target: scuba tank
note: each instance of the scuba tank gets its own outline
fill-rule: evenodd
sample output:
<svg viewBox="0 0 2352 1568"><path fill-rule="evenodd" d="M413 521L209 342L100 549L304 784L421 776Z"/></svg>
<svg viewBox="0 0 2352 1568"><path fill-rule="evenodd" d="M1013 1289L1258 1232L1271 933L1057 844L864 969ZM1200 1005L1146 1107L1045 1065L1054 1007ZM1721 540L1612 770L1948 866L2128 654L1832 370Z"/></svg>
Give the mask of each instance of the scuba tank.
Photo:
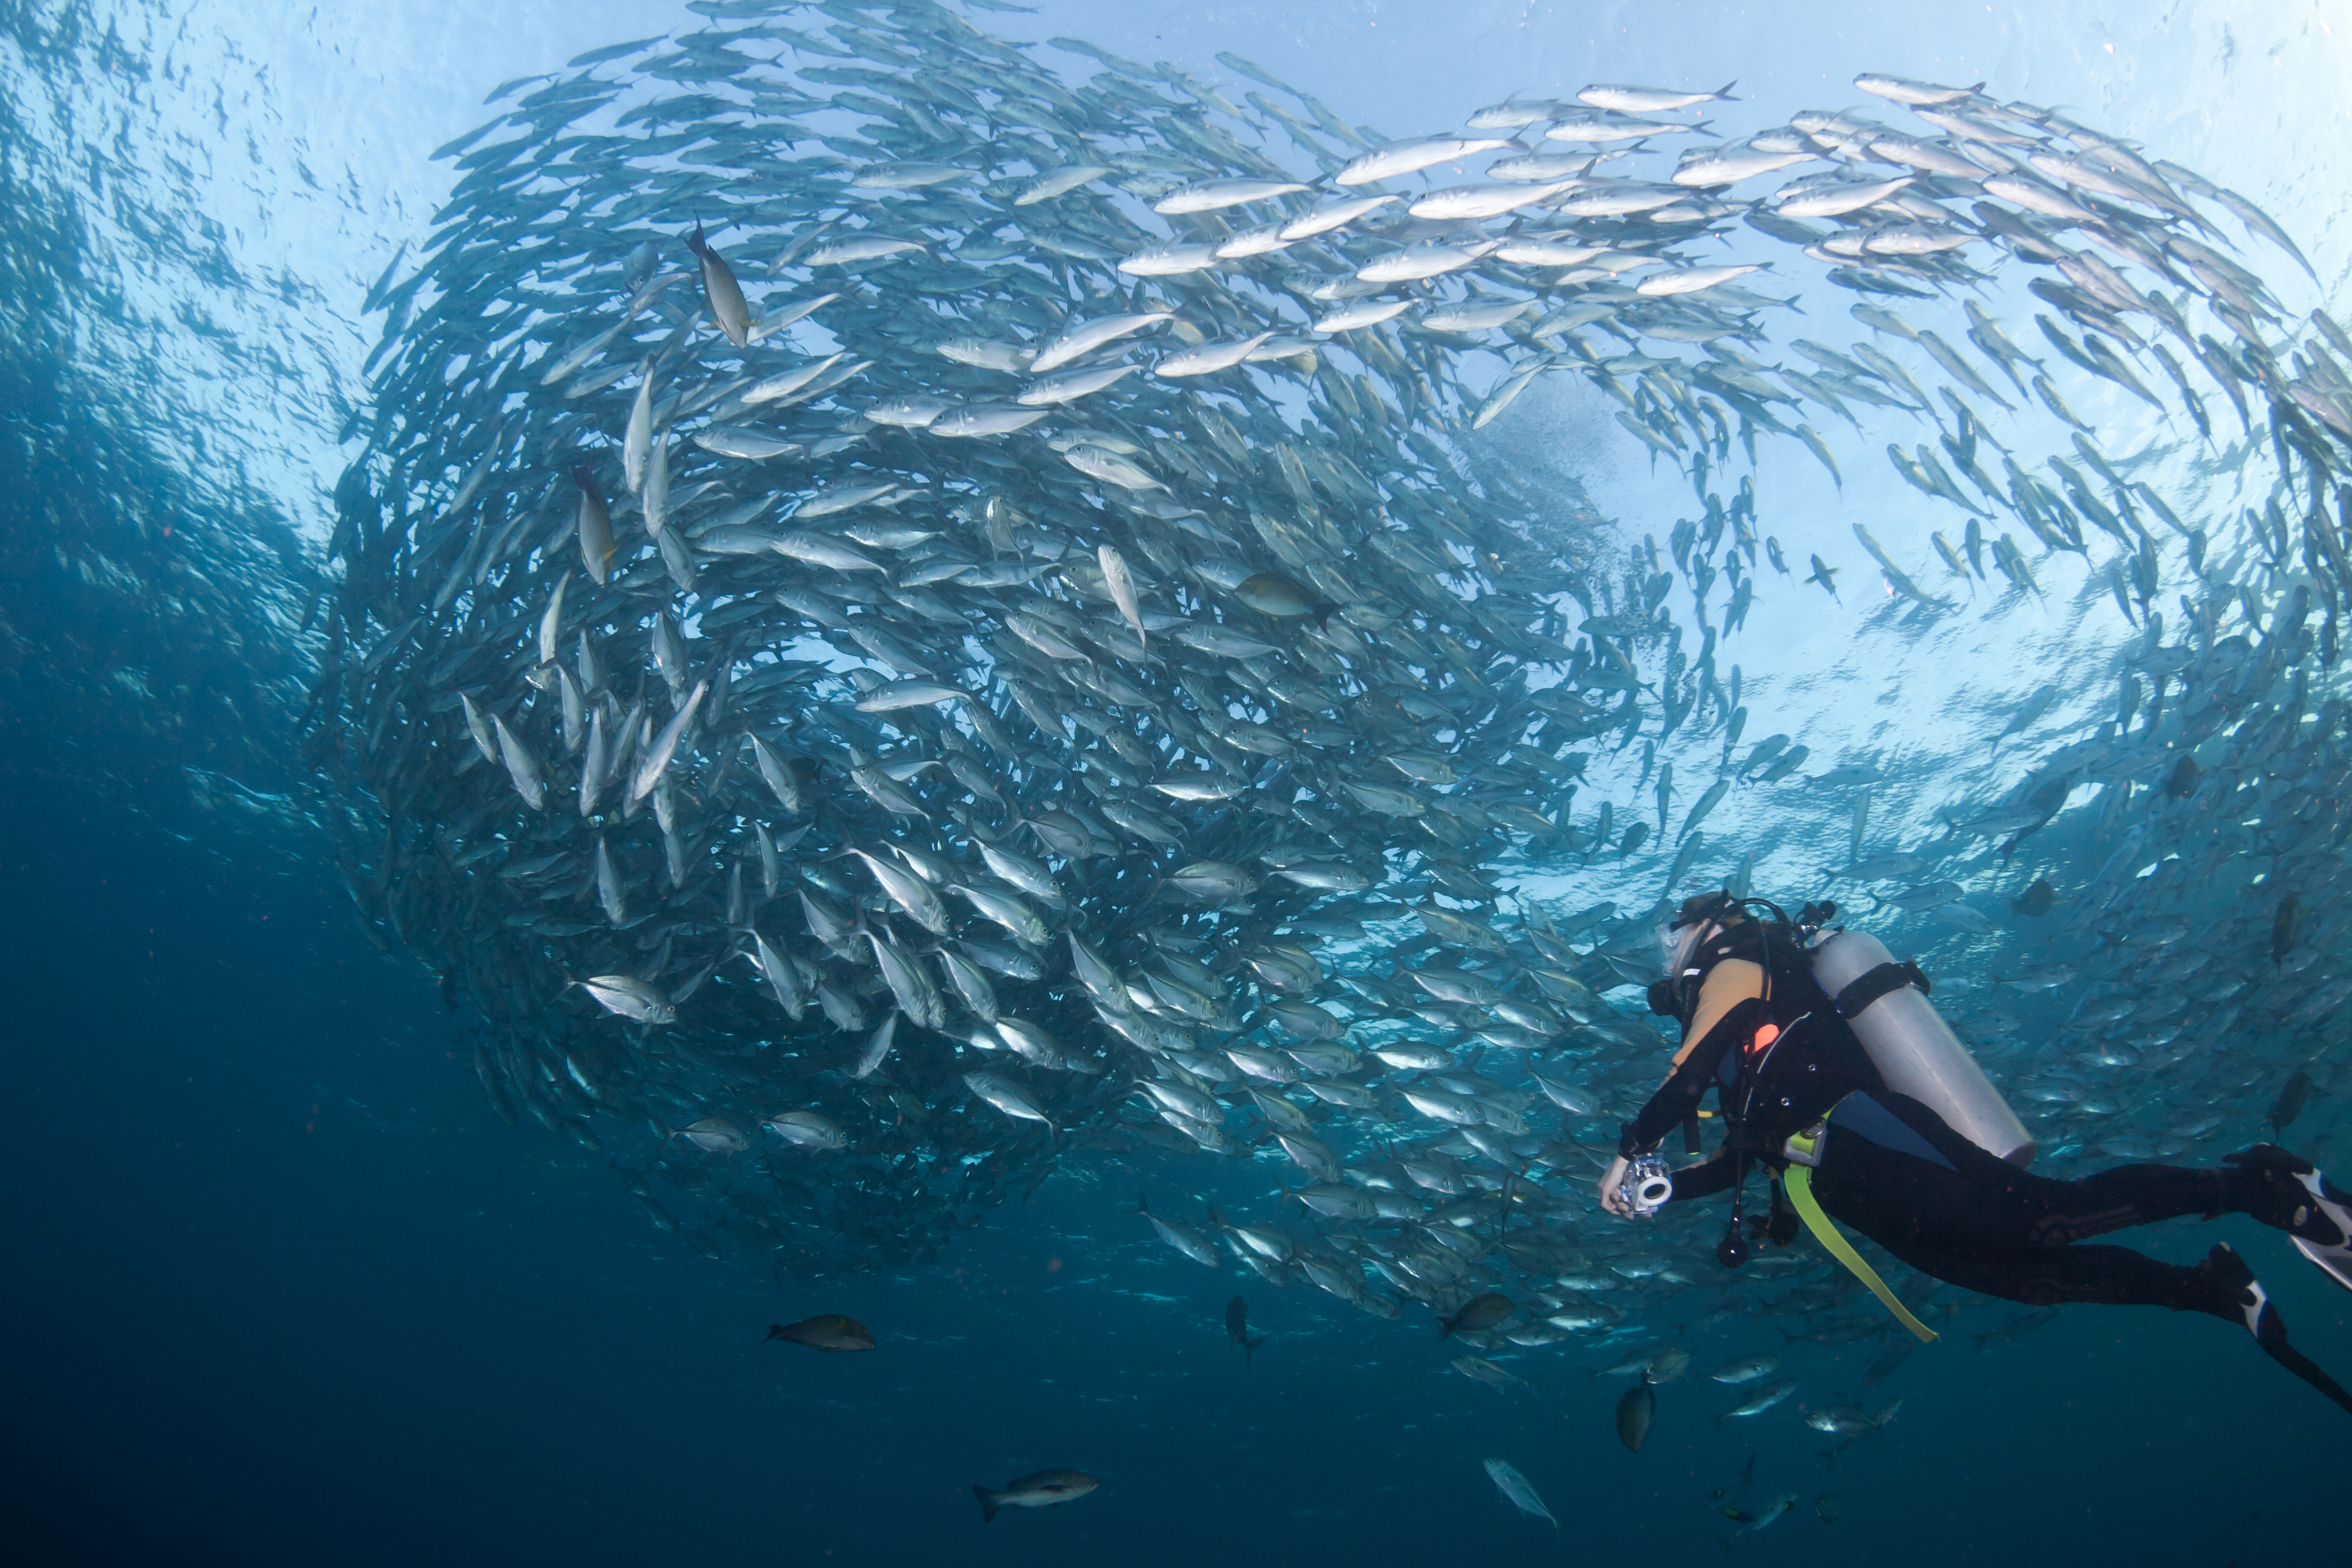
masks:
<svg viewBox="0 0 2352 1568"><path fill-rule="evenodd" d="M1927 998L1926 977L1912 964L1896 962L1883 943L1866 933L1841 929L1820 940L1810 951L1814 976L1851 1027L1892 1091L1918 1100L1969 1142L2021 1168L2031 1166L2039 1146Z"/></svg>

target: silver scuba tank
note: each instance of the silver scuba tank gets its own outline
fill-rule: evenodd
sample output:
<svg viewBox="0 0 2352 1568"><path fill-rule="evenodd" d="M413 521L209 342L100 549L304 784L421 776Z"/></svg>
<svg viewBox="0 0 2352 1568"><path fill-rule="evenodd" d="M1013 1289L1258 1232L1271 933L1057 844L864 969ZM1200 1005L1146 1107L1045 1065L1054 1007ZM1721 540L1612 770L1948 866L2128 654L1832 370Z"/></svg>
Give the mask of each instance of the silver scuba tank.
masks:
<svg viewBox="0 0 2352 1568"><path fill-rule="evenodd" d="M1810 952L1815 977L1846 1019L1891 1090L1921 1102L1972 1144L2022 1168L2030 1166L2038 1152L2037 1144L1919 988L1916 968L1896 963L1886 947L1870 934L1848 930L1836 932L1821 940Z"/></svg>

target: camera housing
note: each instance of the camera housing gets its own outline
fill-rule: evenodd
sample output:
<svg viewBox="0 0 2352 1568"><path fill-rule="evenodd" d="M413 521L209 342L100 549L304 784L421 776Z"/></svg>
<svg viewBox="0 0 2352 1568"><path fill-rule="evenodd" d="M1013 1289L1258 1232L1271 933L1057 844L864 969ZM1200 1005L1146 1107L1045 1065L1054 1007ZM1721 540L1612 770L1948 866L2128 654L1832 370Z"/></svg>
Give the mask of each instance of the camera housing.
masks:
<svg viewBox="0 0 2352 1568"><path fill-rule="evenodd" d="M1653 1154L1633 1161L1619 1189L1619 1197L1634 1215L1646 1217L1654 1214L1671 1198L1673 1188L1670 1166L1663 1155Z"/></svg>

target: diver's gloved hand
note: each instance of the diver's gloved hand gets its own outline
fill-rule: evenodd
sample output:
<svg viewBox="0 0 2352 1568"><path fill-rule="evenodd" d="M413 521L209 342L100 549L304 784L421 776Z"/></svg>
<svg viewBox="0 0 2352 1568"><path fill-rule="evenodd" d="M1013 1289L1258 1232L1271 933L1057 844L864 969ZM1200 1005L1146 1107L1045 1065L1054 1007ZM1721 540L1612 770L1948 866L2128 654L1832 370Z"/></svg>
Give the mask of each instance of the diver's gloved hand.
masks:
<svg viewBox="0 0 2352 1568"><path fill-rule="evenodd" d="M1635 1216L1621 1193L1630 1168L1630 1161L1622 1155L1614 1158L1599 1183L1599 1196L1604 1210L1622 1218L1631 1218Z"/></svg>

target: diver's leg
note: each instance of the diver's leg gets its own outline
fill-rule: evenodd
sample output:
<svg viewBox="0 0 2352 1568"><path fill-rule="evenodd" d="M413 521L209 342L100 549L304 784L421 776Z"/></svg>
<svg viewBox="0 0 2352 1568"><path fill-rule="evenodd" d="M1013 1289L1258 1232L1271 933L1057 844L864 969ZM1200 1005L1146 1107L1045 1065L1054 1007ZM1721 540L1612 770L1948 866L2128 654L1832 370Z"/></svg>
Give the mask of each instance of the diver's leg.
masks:
<svg viewBox="0 0 2352 1568"><path fill-rule="evenodd" d="M2216 1218L2224 1212L2247 1210L2256 1197L2255 1184L2238 1172L2146 1164L2119 1166L2072 1180L2053 1179L2021 1170L1966 1140L1922 1103L1890 1092L1869 1096L1928 1145L1961 1177L1978 1189L1970 1203L1979 1240L1995 1240L1986 1230L2013 1230L2013 1242L2030 1247L2057 1246L2137 1225L2190 1216ZM1832 1142L1845 1112L1832 1120Z"/></svg>
<svg viewBox="0 0 2352 1568"><path fill-rule="evenodd" d="M2171 1265L2126 1248L2101 1245L2036 1248L2000 1252L1952 1251L1911 1242L1882 1242L1890 1253L1911 1268L1966 1289L2037 1307L2075 1303L2110 1305L2158 1305L2178 1311L2198 1311L2236 1321L2238 1313L2202 1269Z"/></svg>
<svg viewBox="0 0 2352 1568"><path fill-rule="evenodd" d="M2340 1285L2352 1290L2352 1196L2336 1188L2308 1161L2267 1143L2225 1157L2225 1168L2195 1168L2153 1164L2129 1164L2064 1182L2021 1173L1958 1135L1925 1103L1886 1092L1866 1096L1876 1103L1832 1118L1833 1145L1841 1119L1866 1131L1880 1111L1900 1122L1958 1175L1974 1180L1982 1189L1972 1203L1978 1240L1999 1240L1998 1231L2022 1221L2024 1244L2036 1247L2063 1245L2126 1228L2175 1218L2242 1213L2290 1234L2299 1250Z"/></svg>
<svg viewBox="0 0 2352 1568"><path fill-rule="evenodd" d="M2072 1185L2023 1171L1969 1144L1924 1106L1903 1096L1878 1092L1851 1096L1833 1112L1811 1186L1825 1210L1899 1254L1908 1248L1972 1257L2023 1252L2041 1245L2035 1228L2069 1206Z"/></svg>
<svg viewBox="0 0 2352 1568"><path fill-rule="evenodd" d="M2286 1325L2249 1268L2227 1244L2216 1245L2203 1263L2192 1269L2171 1265L2121 1247L2072 1245L1985 1252L1937 1248L1906 1235L1875 1235L1858 1215L1852 1222L1915 1270L1982 1293L2043 1307L2069 1303L2159 1305L2174 1311L2197 1311L2245 1326L2266 1354L2347 1410L2352 1412L2352 1395L2288 1343Z"/></svg>
<svg viewBox="0 0 2352 1568"><path fill-rule="evenodd" d="M2046 1210L2032 1227L2032 1239L2036 1245L2059 1245L2154 1221L2193 1216L2211 1219L2238 1207L2228 1174L2223 1171L2137 1163L2099 1171L2071 1181L2052 1181Z"/></svg>

